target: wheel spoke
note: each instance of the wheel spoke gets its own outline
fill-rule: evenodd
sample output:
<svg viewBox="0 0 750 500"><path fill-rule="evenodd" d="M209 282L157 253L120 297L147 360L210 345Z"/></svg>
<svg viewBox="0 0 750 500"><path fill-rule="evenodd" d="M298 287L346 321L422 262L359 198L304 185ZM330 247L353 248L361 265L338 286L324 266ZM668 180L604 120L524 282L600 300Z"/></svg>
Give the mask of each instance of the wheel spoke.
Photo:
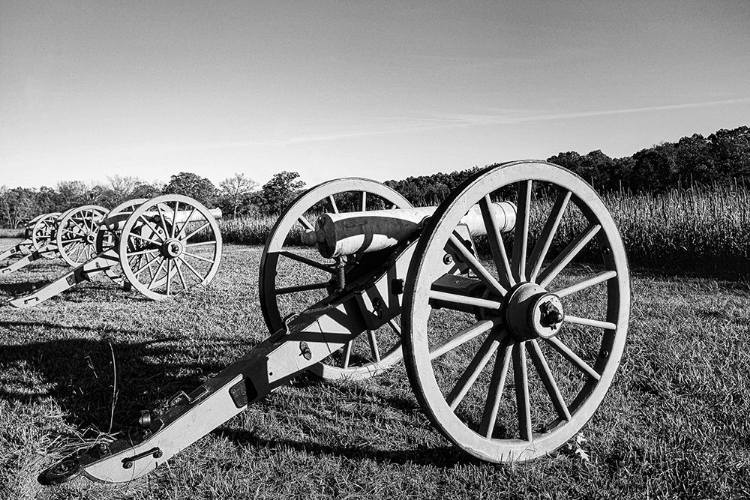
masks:
<svg viewBox="0 0 750 500"><path fill-rule="evenodd" d="M153 276L153 277L147 287L151 291L152 287L156 281L156 280L163 268L164 264L164 263L168 260L164 258L160 258L161 262Z"/></svg>
<svg viewBox="0 0 750 500"><path fill-rule="evenodd" d="M186 241L190 239L193 236L207 227L210 226L210 222L206 220L206 223L188 235L183 238L182 237L182 241Z"/></svg>
<svg viewBox="0 0 750 500"><path fill-rule="evenodd" d="M486 332L496 325L498 321L486 320L482 320L453 335L439 346L430 351L430 360L434 359L450 351Z"/></svg>
<svg viewBox="0 0 750 500"><path fill-rule="evenodd" d="M601 379L601 375L583 360L561 341L557 337L553 337L546 340L553 348L581 371L597 381Z"/></svg>
<svg viewBox="0 0 750 500"><path fill-rule="evenodd" d="M133 272L136 277L145 270L149 269L149 273L151 277L152 276L149 268L158 260L158 256L154 256L154 258L150 260L147 260L146 264Z"/></svg>
<svg viewBox="0 0 750 500"><path fill-rule="evenodd" d="M181 260L180 262L178 258L178 261L175 262L175 266L177 270L177 273L179 277L183 287L183 290L187 290L188 288L183 274L181 268Z"/></svg>
<svg viewBox="0 0 750 500"><path fill-rule="evenodd" d="M218 241L214 240L211 240L207 241L201 242L186 244L183 246L187 247L205 246L210 245L216 245Z"/></svg>
<svg viewBox="0 0 750 500"><path fill-rule="evenodd" d="M466 246L457 238L455 232L450 238L449 245L460 254L464 261L476 274L479 279L492 290L493 290L501 296L507 295L507 291L489 272L476 258Z"/></svg>
<svg viewBox="0 0 750 500"><path fill-rule="evenodd" d="M491 200L488 193L479 203L481 211L492 253L493 259L497 268L498 275L501 279L504 278L503 284L511 287L516 284L512 272L503 240L495 214L491 208ZM500 273L503 269L504 274Z"/></svg>
<svg viewBox="0 0 750 500"><path fill-rule="evenodd" d="M534 281L537 277L555 234L562 219L572 194L571 191L560 191L540 236L535 246L529 259L529 267L531 270L529 277L529 281Z"/></svg>
<svg viewBox="0 0 750 500"><path fill-rule="evenodd" d="M525 342L519 342L513 347L512 352L514 368L515 389L519 431L521 439L528 441L532 441L533 437L528 379L528 374L526 358Z"/></svg>
<svg viewBox="0 0 750 500"><path fill-rule="evenodd" d="M361 210L362 212L366 211L366 204L367 192L365 191L363 191L361 197Z"/></svg>
<svg viewBox="0 0 750 500"><path fill-rule="evenodd" d="M133 233L129 236L136 238L141 239L139 240L145 241L156 246L160 246L162 242L160 241L156 241L142 236L139 234Z"/></svg>
<svg viewBox="0 0 750 500"><path fill-rule="evenodd" d="M512 346L510 342L504 341L496 358L492 376L490 384L488 388L488 396L486 401L479 432L488 439L491 439L496 422L499 406L506 381L511 358Z"/></svg>
<svg viewBox="0 0 750 500"><path fill-rule="evenodd" d="M563 397L559 390L549 366L543 353L537 341L531 340L532 349L529 351L531 358L557 413L560 418L569 421L571 420L571 415Z"/></svg>
<svg viewBox="0 0 750 500"><path fill-rule="evenodd" d="M467 367L459 378L456 384L447 397L446 401L454 411L478 377L483 368L485 367L492 355L499 346L499 341L496 335L489 335L479 349Z"/></svg>
<svg viewBox="0 0 750 500"><path fill-rule="evenodd" d="M379 363L381 361L381 357L378 346L377 340L375 334L373 330L368 329L367 331L368 339L372 356L375 361Z"/></svg>
<svg viewBox="0 0 750 500"><path fill-rule="evenodd" d="M549 284L586 245L599 231L602 227L598 224L591 224L585 231L577 235L576 237L555 259L538 277L538 281L539 285L546 288Z"/></svg>
<svg viewBox="0 0 750 500"><path fill-rule="evenodd" d="M168 259L166 269L167 273L166 280L166 295L171 295L171 268L172 260L174 259Z"/></svg>
<svg viewBox="0 0 750 500"><path fill-rule="evenodd" d="M189 238L184 238L184 232L192 218L196 210L196 207L192 207L191 211L187 217L179 231L177 231L177 239L181 239L186 240ZM174 223L177 227L177 223L176 219Z"/></svg>
<svg viewBox="0 0 750 500"><path fill-rule="evenodd" d="M556 295L561 298L575 293L616 277L618 272L614 271L607 271L598 274L595 276L578 282L572 285L553 292Z"/></svg>
<svg viewBox="0 0 750 500"><path fill-rule="evenodd" d="M170 233L169 232L166 225L166 218L162 208L161 204L157 204L157 209L159 213L160 219L160 223L165 235ZM173 223L174 225L174 220Z"/></svg>
<svg viewBox="0 0 750 500"><path fill-rule="evenodd" d="M352 348L353 344L353 340L350 340L350 341L346 343L344 350L344 354L342 362L342 367L346 370L349 366L351 355Z"/></svg>
<svg viewBox="0 0 750 500"><path fill-rule="evenodd" d="M512 255L513 266L512 270L517 281L526 281L525 273L529 226L530 214L530 204L532 185L532 180L527 180L519 185L518 189L517 210L516 222Z"/></svg>
<svg viewBox="0 0 750 500"><path fill-rule="evenodd" d="M155 253L160 251L157 249L145 249L147 250L143 250L132 252L128 252L128 256L135 256Z"/></svg>
<svg viewBox="0 0 750 500"><path fill-rule="evenodd" d="M388 321L388 324L394 332L395 333L400 337L401 335L401 329L399 325L392 319Z"/></svg>
<svg viewBox="0 0 750 500"><path fill-rule="evenodd" d="M468 305L490 309L498 310L502 307L502 303L500 302L473 297L432 290L428 293L431 300L432 299L451 304L457 304ZM455 308L455 310L463 311L463 308Z"/></svg>
<svg viewBox="0 0 750 500"><path fill-rule="evenodd" d="M588 326L610 330L614 330L617 328L616 324L609 322L601 321L587 318L583 318L569 315L565 315L565 322L572 323L584 326Z"/></svg>
<svg viewBox="0 0 750 500"><path fill-rule="evenodd" d="M333 213L338 214L339 212L339 210L336 203L334 197L333 199L333 195L329 195L328 199L332 207Z"/></svg>
<svg viewBox="0 0 750 500"><path fill-rule="evenodd" d="M154 226L152 222L148 220L142 215L140 215L139 218L141 220L145 223L145 225L149 227L155 236L159 238L160 242L156 243L157 245L166 240L164 238L159 234L158 229L158 228ZM135 234L132 235L140 237L139 236ZM146 238L141 238L144 239Z"/></svg>
<svg viewBox="0 0 750 500"><path fill-rule="evenodd" d="M213 264L216 261L213 259L211 259L200 256L183 250L183 254L194 258L199 260Z"/></svg>
<svg viewBox="0 0 750 500"><path fill-rule="evenodd" d="M275 290L275 295L279 295L315 290L324 289L330 286L330 282L322 282L320 283L315 283L304 285L279 288Z"/></svg>
<svg viewBox="0 0 750 500"><path fill-rule="evenodd" d="M171 238L175 238L177 224L176 224L178 212L179 210L179 201L175 201L175 205L173 211L173 221L170 236Z"/></svg>
<svg viewBox="0 0 750 500"><path fill-rule="evenodd" d="M314 231L314 227L303 215L299 215L298 221L301 224L308 230Z"/></svg>
<svg viewBox="0 0 750 500"><path fill-rule="evenodd" d="M196 271L194 267L187 262L182 256L178 256L178 259L182 261L188 268L201 282L202 283L204 279L204 278L201 274Z"/></svg>
<svg viewBox="0 0 750 500"><path fill-rule="evenodd" d="M321 270L332 274L336 271L329 265L324 264L318 262L288 251L280 251L279 254L291 259L307 265Z"/></svg>

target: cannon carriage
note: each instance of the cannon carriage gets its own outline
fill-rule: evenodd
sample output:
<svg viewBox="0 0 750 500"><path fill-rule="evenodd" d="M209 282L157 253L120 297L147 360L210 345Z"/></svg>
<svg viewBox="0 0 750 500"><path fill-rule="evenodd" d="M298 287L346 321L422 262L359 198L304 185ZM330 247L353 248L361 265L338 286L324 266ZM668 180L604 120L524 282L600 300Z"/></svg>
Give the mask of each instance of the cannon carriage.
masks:
<svg viewBox="0 0 750 500"><path fill-rule="evenodd" d="M27 266L32 262L41 258L62 258L68 265L75 267L89 259L96 248L95 244L99 226L108 212L106 208L96 205L85 205L78 207L74 207L62 213L55 212L41 215L31 220L27 225L25 231L25 239L14 247L0 255L0 261L16 255L22 255L20 259L5 267L0 268L0 275L9 274L19 270Z"/></svg>
<svg viewBox="0 0 750 500"><path fill-rule="evenodd" d="M21 257L18 260L0 268L0 275L5 274L9 274L27 265L34 260L44 257L47 258L54 258L58 255L56 247L52 246L48 246L54 238L56 233L57 221L61 214L57 212L40 215L32 219L25 225L24 232L24 239L14 246L0 253L0 262L16 257ZM37 251L35 258L30 257Z"/></svg>
<svg viewBox="0 0 750 500"><path fill-rule="evenodd" d="M581 178L558 166L542 161L515 161L474 174L433 211L414 210L404 198L381 184L361 179L343 179L322 184L301 195L281 216L264 246L260 272L261 308L271 336L197 389L171 397L168 407L143 416L140 430L103 443L60 462L42 474L46 482L61 482L82 473L99 481L122 482L142 476L273 390L306 370L330 379L365 378L387 369L402 358L417 401L436 428L456 446L481 459L496 462L526 461L552 453L582 429L601 403L616 373L625 344L630 304L629 275L625 252L616 227L598 195ZM354 209L345 215L342 200ZM302 270L287 272L290 265Z"/></svg>
<svg viewBox="0 0 750 500"><path fill-rule="evenodd" d="M105 213L97 212L91 207L82 207L61 217L55 235L57 248L62 256L74 269L31 294L9 301L12 306L20 308L32 307L102 273L124 288L134 288L149 299L160 300L206 285L213 279L221 260L222 242L216 219L222 217L219 209L209 210L193 199L179 195L164 195L149 200L143 199L130 200ZM91 218L92 213L102 214Z"/></svg>

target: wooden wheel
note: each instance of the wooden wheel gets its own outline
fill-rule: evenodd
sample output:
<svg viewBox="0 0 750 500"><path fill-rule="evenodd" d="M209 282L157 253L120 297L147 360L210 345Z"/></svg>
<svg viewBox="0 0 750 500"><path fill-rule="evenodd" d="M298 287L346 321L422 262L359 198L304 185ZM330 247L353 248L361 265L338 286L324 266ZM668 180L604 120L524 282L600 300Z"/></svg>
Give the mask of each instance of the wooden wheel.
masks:
<svg viewBox="0 0 750 500"><path fill-rule="evenodd" d="M222 250L222 240L217 222L207 208L195 200L184 196L171 194L154 198L138 206L128 218L123 227L118 246L121 266L127 280L139 291L150 299L159 300L208 284L214 278L220 262Z"/></svg>
<svg viewBox="0 0 750 500"><path fill-rule="evenodd" d="M112 249L117 250L122 230L124 223L127 219L137 208L149 199L144 198L137 198L124 202L112 209L101 224L96 243L97 253L101 254ZM117 284L124 286L129 289L130 285L125 278L121 266L119 262L106 270L105 274Z"/></svg>
<svg viewBox="0 0 750 500"><path fill-rule="evenodd" d="M552 452L577 433L599 407L616 373L625 344L630 304L629 277L625 251L617 229L600 198L580 177L558 166L541 161L519 161L491 168L471 177L441 205L421 235L409 270L404 299L404 356L410 381L425 412L443 434L470 454L493 462L529 460ZM486 241L477 241L478 259L467 248L455 226L470 207L479 203L487 228L497 227L486 204L499 198L517 203L517 221L508 246L498 231L489 228ZM448 291L437 282L444 259L463 260L471 269L460 287Z"/></svg>
<svg viewBox="0 0 750 500"><path fill-rule="evenodd" d="M75 267L88 261L96 256L96 242L100 224L109 211L103 207L95 205L86 205L66 211L59 219L56 234L56 241L61 257L70 265Z"/></svg>
<svg viewBox="0 0 750 500"><path fill-rule="evenodd" d="M56 239L57 222L61 213L55 212L36 217L33 221L34 223L29 231L29 236L33 244L34 250L41 250L45 247L52 241ZM57 256L55 252L45 253L41 255L46 258L54 258Z"/></svg>
<svg viewBox="0 0 750 500"><path fill-rule="evenodd" d="M148 200L144 198L137 198L125 202L115 207L108 213L106 218L102 221L96 244L98 253L102 253L112 248L117 248L124 223L137 208Z"/></svg>
<svg viewBox="0 0 750 500"><path fill-rule="evenodd" d="M326 182L310 189L298 197L282 214L274 226L267 240L262 256L260 270L260 298L262 311L268 328L272 333L284 328L283 318L303 310L334 293L337 264L348 270L356 260L357 256L337 261L323 258L315 248L299 246L299 236L303 231L313 229L318 216L326 212L336 213L394 208L407 208L411 206L404 197L381 183L363 178L346 178ZM352 341L324 361L313 366L310 370L317 375L326 379L367 378L401 360L400 324L393 320L388 325L367 333Z"/></svg>

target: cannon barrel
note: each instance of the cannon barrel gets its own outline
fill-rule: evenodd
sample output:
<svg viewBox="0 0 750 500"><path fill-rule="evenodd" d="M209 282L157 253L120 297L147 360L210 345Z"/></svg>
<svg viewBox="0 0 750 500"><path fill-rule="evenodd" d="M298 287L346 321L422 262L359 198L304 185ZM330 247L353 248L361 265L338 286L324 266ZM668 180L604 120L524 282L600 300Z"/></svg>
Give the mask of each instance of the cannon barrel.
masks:
<svg viewBox="0 0 750 500"><path fill-rule="evenodd" d="M188 218L190 218L189 222L198 222L206 219L201 213L187 210L181 210L177 212L176 220L172 221L172 212L164 212L165 219L170 223L183 223L188 222ZM131 213L116 213L102 221L102 225L106 227L109 231L120 231L124 226ZM151 210L144 213L143 217L157 224L161 216L158 211ZM208 210L212 217L217 220L222 218L222 211L218 208Z"/></svg>
<svg viewBox="0 0 750 500"><path fill-rule="evenodd" d="M423 225L424 220L432 215L437 207L412 208L344 213L325 213L317 219L315 231L309 230L302 234L302 243L316 246L323 257L331 258L359 253L368 253L394 247L417 236ZM501 232L510 231L515 226L516 208L514 204L509 202L495 202L490 205ZM487 234L479 206L475 205L467 213L461 221L468 229L471 236L481 236Z"/></svg>

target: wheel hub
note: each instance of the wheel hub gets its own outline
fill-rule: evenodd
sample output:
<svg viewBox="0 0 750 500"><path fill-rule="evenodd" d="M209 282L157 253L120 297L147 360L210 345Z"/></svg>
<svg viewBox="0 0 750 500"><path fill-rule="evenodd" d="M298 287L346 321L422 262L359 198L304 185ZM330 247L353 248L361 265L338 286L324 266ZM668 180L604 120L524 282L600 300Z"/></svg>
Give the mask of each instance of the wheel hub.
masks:
<svg viewBox="0 0 750 500"><path fill-rule="evenodd" d="M179 240L175 239L168 239L163 243L162 248L162 253L165 257L174 259L181 255L184 251L184 246Z"/></svg>
<svg viewBox="0 0 750 500"><path fill-rule="evenodd" d="M534 283L524 283L514 288L505 304L504 309L505 320L511 334L520 341L542 338L547 339L553 337L558 334L564 322L564 309L559 297L554 294L548 292L542 287Z"/></svg>

